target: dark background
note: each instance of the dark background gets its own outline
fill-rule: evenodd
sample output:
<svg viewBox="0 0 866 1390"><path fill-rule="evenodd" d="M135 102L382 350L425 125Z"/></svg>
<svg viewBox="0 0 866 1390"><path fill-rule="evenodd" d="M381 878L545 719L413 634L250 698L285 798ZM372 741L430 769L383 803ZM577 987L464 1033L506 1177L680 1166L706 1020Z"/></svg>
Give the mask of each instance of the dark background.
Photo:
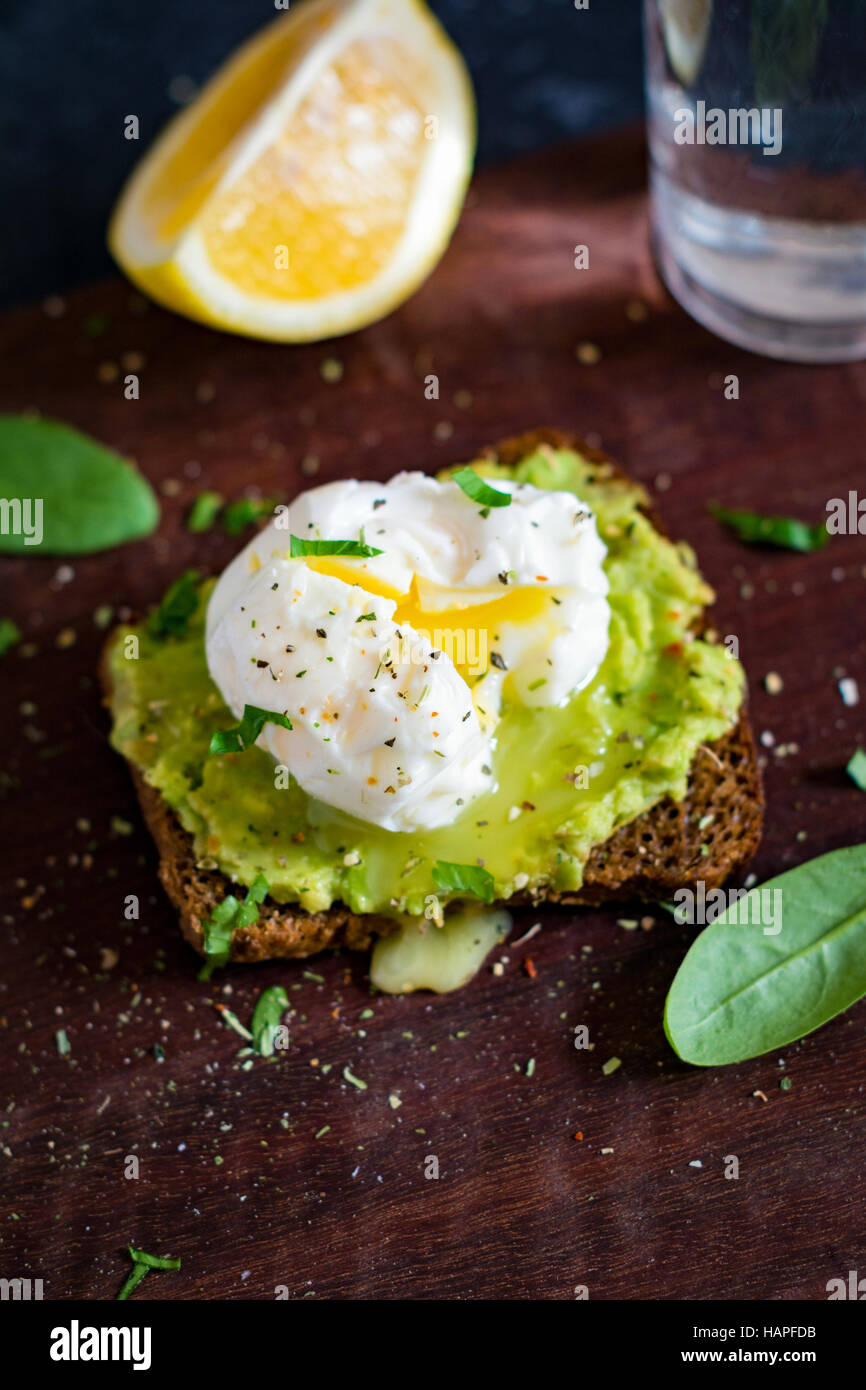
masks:
<svg viewBox="0 0 866 1390"><path fill-rule="evenodd" d="M0 144L6 216L0 222L0 303L12 304L89 281L111 271L103 237L108 214L127 172L166 121L244 38L276 16L270 0L72 0L0 0ZM642 105L639 0L590 0L589 10L577 11L570 0L435 0L431 5L465 55L475 83L479 109L479 163L485 163L637 117ZM141 141L123 139L123 118L132 112L140 117Z"/></svg>

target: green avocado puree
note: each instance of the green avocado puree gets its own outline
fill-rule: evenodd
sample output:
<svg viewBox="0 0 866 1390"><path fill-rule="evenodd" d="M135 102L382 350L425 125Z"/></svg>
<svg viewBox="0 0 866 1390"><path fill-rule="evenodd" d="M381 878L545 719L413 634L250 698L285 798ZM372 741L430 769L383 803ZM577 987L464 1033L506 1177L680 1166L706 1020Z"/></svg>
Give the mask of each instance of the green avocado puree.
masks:
<svg viewBox="0 0 866 1390"><path fill-rule="evenodd" d="M381 830L311 798L294 783L277 790L272 758L256 746L241 754L208 756L210 735L235 723L208 675L204 649L204 618L213 580L201 585L199 608L181 635L155 639L144 625L119 629L110 650L114 747L139 767L193 836L199 860L246 886L263 873L273 899L316 912L340 900L359 913L424 914L435 860L483 864L493 875L498 900L524 889L577 890L590 850L667 794L679 800L685 795L690 765L699 746L717 739L735 722L744 692L744 671L723 645L691 636L695 621L714 594L701 578L691 548L661 538L639 508L647 497L639 485L612 477L608 466L590 463L573 452L542 448L512 469L481 462L472 466L488 478L511 477L547 489L569 490L593 508L607 551L611 614L609 650L595 679L563 708L531 710L506 704L498 727L494 766L499 788L468 804L451 826L414 834Z"/></svg>

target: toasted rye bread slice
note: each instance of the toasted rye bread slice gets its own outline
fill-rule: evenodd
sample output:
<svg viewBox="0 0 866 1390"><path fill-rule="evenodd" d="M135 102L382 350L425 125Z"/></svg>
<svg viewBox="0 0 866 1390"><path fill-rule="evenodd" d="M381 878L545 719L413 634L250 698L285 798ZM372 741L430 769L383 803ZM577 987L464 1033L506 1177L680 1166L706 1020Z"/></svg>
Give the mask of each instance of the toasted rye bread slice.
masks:
<svg viewBox="0 0 866 1390"><path fill-rule="evenodd" d="M580 891L564 894L516 895L508 903L553 903L594 905L637 898L652 901L668 898L678 888L703 880L708 888L717 887L750 859L761 838L764 800L751 731L744 706L737 724L715 743L701 748L693 763L686 799L678 803L666 797L633 821L618 828L610 838L591 852ZM255 923L233 934L230 959L237 962L256 962L271 958L304 958L327 948L367 949L375 937L394 930L394 920L380 915L359 915L340 904L320 913L308 913L293 905L282 905L266 900ZM235 885L221 872L198 867L192 838L181 826L171 808L134 765L130 765L141 807L160 856L159 875L166 892L178 912L184 937L203 956L203 923ZM609 477L627 477L604 454L585 445L580 439L554 430L542 429L506 440L482 456L512 466L542 445L577 451L589 461L603 466ZM100 671L106 698L110 697L110 679L105 660ZM664 525L647 504L643 511L663 535Z"/></svg>

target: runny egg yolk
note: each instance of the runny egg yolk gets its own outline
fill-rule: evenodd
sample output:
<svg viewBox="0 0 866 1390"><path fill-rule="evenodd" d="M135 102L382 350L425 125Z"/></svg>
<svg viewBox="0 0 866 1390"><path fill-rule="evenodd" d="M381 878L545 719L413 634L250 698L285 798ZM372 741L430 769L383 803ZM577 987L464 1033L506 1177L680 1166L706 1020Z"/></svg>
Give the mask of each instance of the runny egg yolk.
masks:
<svg viewBox="0 0 866 1390"><path fill-rule="evenodd" d="M496 649L498 631L502 623L539 626L550 620L557 592L553 587L519 586L491 600L488 590L479 591L445 588L414 575L409 592L403 594L370 574L364 565L356 566L338 559L308 558L306 562L312 570L352 585L361 585L366 592L392 600L397 604L393 621L429 635L431 642L441 647L451 659L458 672L471 686L487 672ZM465 602L455 603L458 593Z"/></svg>

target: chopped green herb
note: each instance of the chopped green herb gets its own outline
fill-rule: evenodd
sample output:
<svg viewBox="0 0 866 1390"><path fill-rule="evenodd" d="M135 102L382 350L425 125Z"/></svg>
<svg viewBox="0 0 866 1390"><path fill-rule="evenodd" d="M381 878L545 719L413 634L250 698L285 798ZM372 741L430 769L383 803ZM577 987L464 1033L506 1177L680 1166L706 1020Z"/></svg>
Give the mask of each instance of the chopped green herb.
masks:
<svg viewBox="0 0 866 1390"><path fill-rule="evenodd" d="M154 1269L165 1270L178 1270L181 1266L181 1258L163 1257L151 1255L141 1250L137 1250L130 1247L129 1252L130 1256L135 1263Z"/></svg>
<svg viewBox="0 0 866 1390"><path fill-rule="evenodd" d="M492 487L481 478L472 468L465 467L457 470L451 476L465 494L474 500L481 503L485 508L509 506L513 499L510 494L502 492Z"/></svg>
<svg viewBox="0 0 866 1390"><path fill-rule="evenodd" d="M71 1051L71 1047L65 1029L58 1029L55 1034L56 1045L59 1056L67 1056Z"/></svg>
<svg viewBox="0 0 866 1390"><path fill-rule="evenodd" d="M435 887L443 892L467 892L487 903L492 903L494 898L494 877L488 870L479 866L466 865L436 860L433 869L433 879Z"/></svg>
<svg viewBox="0 0 866 1390"><path fill-rule="evenodd" d="M293 725L287 715L245 704L243 717L239 723L231 729L214 732L209 748L209 754L220 754L245 751L254 744L266 723L272 723L291 731Z"/></svg>
<svg viewBox="0 0 866 1390"><path fill-rule="evenodd" d="M253 1045L261 1056L271 1056L274 1052L277 1033L283 1013L289 1008L289 1003L284 987L277 985L263 991L256 1004L252 1020Z"/></svg>
<svg viewBox="0 0 866 1390"><path fill-rule="evenodd" d="M199 980L207 980L215 968L223 967L229 959L231 942L235 929L244 929L258 918L260 904L268 894L269 886L263 875L258 875L249 889L242 905L234 894L229 894L213 911L210 918L202 923L206 961L198 976Z"/></svg>
<svg viewBox="0 0 866 1390"><path fill-rule="evenodd" d="M292 534L290 538L290 558L300 558L306 556L343 555L367 558L382 554L382 550L364 544L359 541L345 540L310 540L298 537Z"/></svg>
<svg viewBox="0 0 866 1390"><path fill-rule="evenodd" d="M123 1286L120 1292L117 1296L117 1301L123 1301L127 1300L148 1273L148 1266L142 1263L136 1263L132 1271Z"/></svg>
<svg viewBox="0 0 866 1390"><path fill-rule="evenodd" d="M187 516L186 525L187 530L193 533L201 533L209 530L213 526L224 500L220 493L213 491L204 491L197 496Z"/></svg>
<svg viewBox="0 0 866 1390"><path fill-rule="evenodd" d="M811 552L824 546L829 538L825 523L810 525L797 519L780 517L767 517L752 512L727 509L711 503L708 509L715 518L734 531L738 538L749 543L762 543L804 552Z"/></svg>
<svg viewBox="0 0 866 1390"><path fill-rule="evenodd" d="M119 1294L116 1301L126 1301L151 1269L166 1270L178 1270L182 1261L178 1258L152 1256L143 1251L129 1247L129 1251L134 1267Z"/></svg>
<svg viewBox="0 0 866 1390"><path fill-rule="evenodd" d="M847 765L847 773L860 789L866 790L866 752L863 748L858 748L849 761Z"/></svg>
<svg viewBox="0 0 866 1390"><path fill-rule="evenodd" d="M277 498L253 498L245 497L227 505L223 511L222 524L226 533L231 536L239 536L248 526L264 516L271 514L277 505Z"/></svg>
<svg viewBox="0 0 866 1390"><path fill-rule="evenodd" d="M160 638L177 635L185 631L189 621L197 609L199 600L198 587L200 576L196 570L188 570L181 575L169 588L162 600L149 619L148 628L151 635Z"/></svg>
<svg viewBox="0 0 866 1390"><path fill-rule="evenodd" d="M8 618L2 618L0 621L0 655L4 654L17 644L21 638L21 633L14 621Z"/></svg>

